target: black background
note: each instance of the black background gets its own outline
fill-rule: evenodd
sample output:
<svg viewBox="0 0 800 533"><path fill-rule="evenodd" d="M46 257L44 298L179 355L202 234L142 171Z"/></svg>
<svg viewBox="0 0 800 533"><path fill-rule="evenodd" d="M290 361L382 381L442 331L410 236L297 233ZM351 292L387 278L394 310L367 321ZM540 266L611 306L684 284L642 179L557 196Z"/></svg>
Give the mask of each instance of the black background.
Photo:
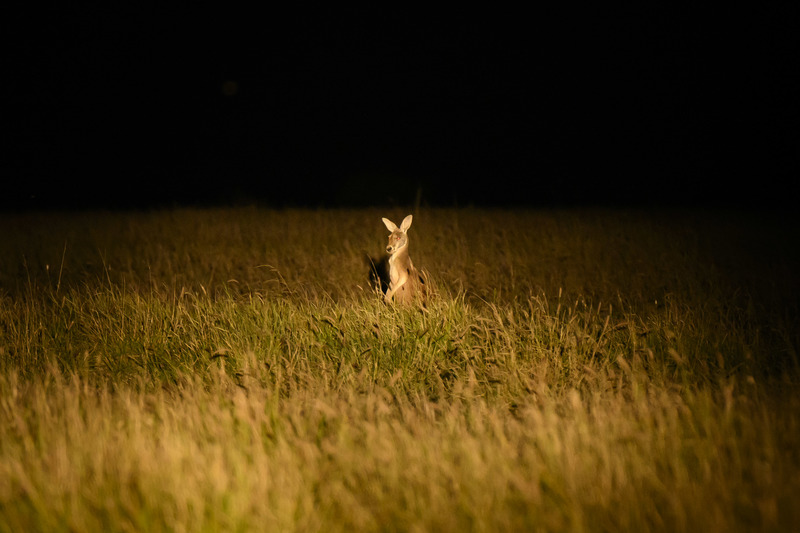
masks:
<svg viewBox="0 0 800 533"><path fill-rule="evenodd" d="M155 10L26 13L18 20L8 20L4 133L6 140L0 207L8 209L254 204L326 206L424 203L430 205L790 205L798 162L796 51L792 14L778 5L759 11L679 11L651 6L625 11L471 9L302 7L245 11L224 5L171 14Z"/></svg>

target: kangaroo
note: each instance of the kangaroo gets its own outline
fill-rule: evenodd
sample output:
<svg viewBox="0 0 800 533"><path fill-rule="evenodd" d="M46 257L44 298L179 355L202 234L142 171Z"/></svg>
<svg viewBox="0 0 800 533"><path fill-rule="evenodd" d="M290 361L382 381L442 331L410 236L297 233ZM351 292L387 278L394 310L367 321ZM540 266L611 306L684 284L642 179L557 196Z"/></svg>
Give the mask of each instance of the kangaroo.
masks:
<svg viewBox="0 0 800 533"><path fill-rule="evenodd" d="M410 303L416 298L424 299L426 295L424 279L414 266L408 253L408 237L407 232L412 222L412 215L408 215L402 222L400 228L386 217L382 219L387 229L391 232L386 249L388 256L389 283L388 288L384 296L385 300L400 303Z"/></svg>

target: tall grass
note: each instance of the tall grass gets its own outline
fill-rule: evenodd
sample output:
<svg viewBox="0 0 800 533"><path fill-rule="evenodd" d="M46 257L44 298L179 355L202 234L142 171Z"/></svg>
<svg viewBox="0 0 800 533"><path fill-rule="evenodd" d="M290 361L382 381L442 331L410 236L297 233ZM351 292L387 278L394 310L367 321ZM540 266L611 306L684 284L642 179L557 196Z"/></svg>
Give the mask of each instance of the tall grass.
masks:
<svg viewBox="0 0 800 533"><path fill-rule="evenodd" d="M692 212L423 210L411 231L411 257L429 272L436 291L425 309L385 307L368 285L366 253L375 255L385 244L379 217L408 214L372 211L273 211L244 208L147 212L7 215L0 219L0 455L0 531L185 531L208 530L320 531L667 530L792 530L800 520L793 496L800 488L800 403L797 350L797 226L784 221Z"/></svg>

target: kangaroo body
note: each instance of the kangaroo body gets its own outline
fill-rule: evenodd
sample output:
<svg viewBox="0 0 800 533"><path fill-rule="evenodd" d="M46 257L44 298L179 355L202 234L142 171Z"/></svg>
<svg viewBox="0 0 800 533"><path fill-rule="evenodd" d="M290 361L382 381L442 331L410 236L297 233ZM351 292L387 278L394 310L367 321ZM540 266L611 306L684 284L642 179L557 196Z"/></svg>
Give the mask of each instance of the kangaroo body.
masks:
<svg viewBox="0 0 800 533"><path fill-rule="evenodd" d="M388 256L388 271L389 285L384 297L386 301L390 301L398 303L409 303L419 298L425 298L425 283L422 277L413 264L408 252L408 237L407 232L412 222L412 215L408 215L403 221L399 227L387 218L382 219L387 228L391 232L386 249Z"/></svg>

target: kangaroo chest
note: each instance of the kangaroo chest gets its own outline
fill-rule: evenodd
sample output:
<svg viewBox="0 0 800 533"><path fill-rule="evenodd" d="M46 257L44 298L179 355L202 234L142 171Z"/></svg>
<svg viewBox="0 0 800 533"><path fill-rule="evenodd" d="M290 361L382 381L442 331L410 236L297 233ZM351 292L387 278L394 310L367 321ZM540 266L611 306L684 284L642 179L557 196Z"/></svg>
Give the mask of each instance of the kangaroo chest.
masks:
<svg viewBox="0 0 800 533"><path fill-rule="evenodd" d="M389 261L389 275L392 286L395 286L407 279L408 277L411 264L407 254L399 255L400 254L390 256Z"/></svg>

